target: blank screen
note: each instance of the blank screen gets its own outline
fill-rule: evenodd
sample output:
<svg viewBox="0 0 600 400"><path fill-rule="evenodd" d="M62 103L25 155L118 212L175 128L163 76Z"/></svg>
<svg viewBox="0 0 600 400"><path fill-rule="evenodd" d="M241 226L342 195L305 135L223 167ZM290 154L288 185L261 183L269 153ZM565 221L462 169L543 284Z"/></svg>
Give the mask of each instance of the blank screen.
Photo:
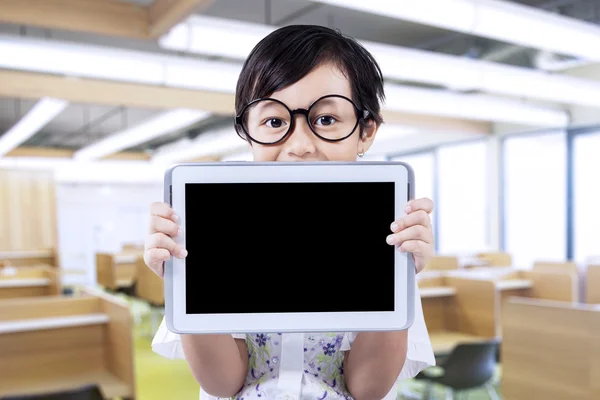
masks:
<svg viewBox="0 0 600 400"><path fill-rule="evenodd" d="M373 312L394 311L395 248L385 242L395 215L395 182L370 182L328 183L187 183L185 190L186 235L186 314L346 312Z"/></svg>

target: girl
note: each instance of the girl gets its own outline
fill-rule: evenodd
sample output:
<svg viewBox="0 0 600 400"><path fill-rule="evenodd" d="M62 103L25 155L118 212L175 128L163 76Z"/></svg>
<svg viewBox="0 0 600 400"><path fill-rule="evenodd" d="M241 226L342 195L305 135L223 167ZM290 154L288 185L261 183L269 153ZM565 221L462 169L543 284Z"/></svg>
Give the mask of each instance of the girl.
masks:
<svg viewBox="0 0 600 400"><path fill-rule="evenodd" d="M328 28L317 26L288 26L275 31L263 39L253 50L244 64L236 89L236 131L249 144L255 161L354 161L368 151L382 122L380 103L384 98L384 83L378 64L360 44ZM380 332L302 334L299 365L288 348L292 334L214 335L177 335L169 332L163 321L153 341L153 350L166 357L186 359L201 388L201 399L233 398L238 399L395 399L398 381L412 377L435 362L423 316L420 295L417 289L415 319L408 331ZM407 216L390 223L389 245L397 247L399 251L412 253L418 273L424 268L434 251L430 217L434 205L430 199L416 199L406 205ZM188 251L177 246L172 238L179 234L176 215L166 203L154 203L151 208L151 225L144 257L146 264L159 275L163 275L163 262L172 256L184 258ZM344 287L339 287L340 294L344 295ZM357 208L373 206L360 204Z"/></svg>

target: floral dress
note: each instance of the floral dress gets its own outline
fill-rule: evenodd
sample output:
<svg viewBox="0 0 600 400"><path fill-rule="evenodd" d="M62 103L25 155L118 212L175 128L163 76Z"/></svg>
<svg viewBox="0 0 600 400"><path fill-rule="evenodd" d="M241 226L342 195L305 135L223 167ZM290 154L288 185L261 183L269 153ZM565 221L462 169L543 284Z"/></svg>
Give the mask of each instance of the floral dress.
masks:
<svg viewBox="0 0 600 400"><path fill-rule="evenodd" d="M322 333L320 334L304 334L303 352L304 352L302 384L302 398L321 399L352 399L345 386L343 366L344 354L341 349L344 338L344 333ZM232 399L239 400L282 398L299 398L288 393L283 386L275 384L280 372L281 348L282 333L270 334L259 333L246 335L246 341L249 359L248 372L245 384L239 394Z"/></svg>
<svg viewBox="0 0 600 400"><path fill-rule="evenodd" d="M288 399L299 400L345 400L352 399L345 385L343 364L345 351L350 350L357 333L348 332L344 333L282 333L233 334L233 338L245 340L248 350L249 361L247 378L244 385L238 394L230 399L237 400L284 400ZM414 322L408 330L407 358L395 384L383 400L396 400L399 381L414 377L422 370L436 363L423 315L420 293L417 287L415 295L415 311ZM179 335L169 331L164 320L153 338L152 347L155 352L167 358L185 358ZM200 387L200 400L219 400L205 392Z"/></svg>

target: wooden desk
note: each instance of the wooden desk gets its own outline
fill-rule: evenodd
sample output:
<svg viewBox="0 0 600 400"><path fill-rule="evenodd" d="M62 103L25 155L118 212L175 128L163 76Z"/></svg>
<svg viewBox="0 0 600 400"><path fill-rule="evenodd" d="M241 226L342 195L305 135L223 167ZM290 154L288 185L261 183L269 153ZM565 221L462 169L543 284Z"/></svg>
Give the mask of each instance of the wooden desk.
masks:
<svg viewBox="0 0 600 400"><path fill-rule="evenodd" d="M533 281L528 279L509 279L507 280L501 280L496 282L496 286L499 290L503 291L510 290L529 289L533 287Z"/></svg>
<svg viewBox="0 0 600 400"><path fill-rule="evenodd" d="M427 298L431 298L450 297L456 295L456 290L451 287L445 287L425 287L420 290L420 294L422 299Z"/></svg>
<svg viewBox="0 0 600 400"><path fill-rule="evenodd" d="M135 399L135 386L131 316L127 304L114 297L94 291L85 291L81 297L50 296L41 298L0 300L0 307L0 396L26 395L59 391L90 384L98 385L106 399L119 398Z"/></svg>
<svg viewBox="0 0 600 400"><path fill-rule="evenodd" d="M460 343L470 343L483 341L488 339L482 337L458 332L437 331L439 332L432 332L429 334L434 353L436 356L447 355Z"/></svg>
<svg viewBox="0 0 600 400"><path fill-rule="evenodd" d="M459 258L455 256L444 256L438 255L431 258L430 262L426 265L425 270L429 271L444 270L455 270L459 268Z"/></svg>
<svg viewBox="0 0 600 400"><path fill-rule="evenodd" d="M31 298L41 296L51 296L60 294L62 290L60 272L57 268L46 266L38 267L6 267L0 270L0 299L21 298Z"/></svg>
<svg viewBox="0 0 600 400"><path fill-rule="evenodd" d="M146 265L142 257L138 257L136 264L136 296L141 299L146 301L151 305L160 307L163 306L165 301L164 296L164 281L151 270Z"/></svg>
<svg viewBox="0 0 600 400"><path fill-rule="evenodd" d="M109 290L114 290L131 287L136 281L136 262L137 258L142 256L141 254L133 253L116 254L104 253L96 253L96 271L97 283Z"/></svg>
<svg viewBox="0 0 600 400"><path fill-rule="evenodd" d="M497 324L495 300L496 290L491 282L448 276L431 276L419 279L419 286L425 322L428 330L430 339L436 356L443 356L449 354L458 343L480 341L495 336Z"/></svg>
<svg viewBox="0 0 600 400"><path fill-rule="evenodd" d="M579 273L579 269L576 263L572 262L560 262L538 260L538 261L534 262L533 267L533 271L558 272L569 272L578 275Z"/></svg>
<svg viewBox="0 0 600 400"><path fill-rule="evenodd" d="M512 298L505 305L502 319L503 341L501 348L501 358L503 364L501 386L503 397L512 400L530 400L534 399L555 400L596 400L600 398L600 308L582 304L534 299Z"/></svg>
<svg viewBox="0 0 600 400"><path fill-rule="evenodd" d="M0 266L6 265L17 266L26 266L40 264L46 264L54 267L57 266L57 262L55 252L53 249L41 249L37 250L6 251L0 251Z"/></svg>
<svg viewBox="0 0 600 400"><path fill-rule="evenodd" d="M600 304L600 264L588 265L585 282L586 292L586 302L590 304Z"/></svg>
<svg viewBox="0 0 600 400"><path fill-rule="evenodd" d="M512 257L510 254L502 252L485 252L477 254L477 258L478 258L486 262L488 266L512 266Z"/></svg>
<svg viewBox="0 0 600 400"><path fill-rule="evenodd" d="M21 279L8 279L0 280L0 288L5 288L26 287L45 287L49 285L51 279L45 278L25 278Z"/></svg>

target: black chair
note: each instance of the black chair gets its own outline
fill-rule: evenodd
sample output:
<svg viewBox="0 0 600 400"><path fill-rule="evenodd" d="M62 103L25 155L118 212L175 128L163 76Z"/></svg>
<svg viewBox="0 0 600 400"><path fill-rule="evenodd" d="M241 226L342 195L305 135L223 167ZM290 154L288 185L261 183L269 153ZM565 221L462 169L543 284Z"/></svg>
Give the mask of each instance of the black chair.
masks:
<svg viewBox="0 0 600 400"><path fill-rule="evenodd" d="M458 344L443 363L439 365L442 369L443 373L434 376L427 373L427 371L423 371L414 378L428 382L425 398L428 398L432 384L438 384L447 388L447 399L453 399L455 394L464 394L468 396L468 391L478 388L486 388L489 395L492 400L499 400L499 397L491 381L495 373L497 354L499 342L495 340L489 341Z"/></svg>
<svg viewBox="0 0 600 400"><path fill-rule="evenodd" d="M1 400L105 400L99 388L95 385L87 385L79 388L57 392L39 394L2 397Z"/></svg>

